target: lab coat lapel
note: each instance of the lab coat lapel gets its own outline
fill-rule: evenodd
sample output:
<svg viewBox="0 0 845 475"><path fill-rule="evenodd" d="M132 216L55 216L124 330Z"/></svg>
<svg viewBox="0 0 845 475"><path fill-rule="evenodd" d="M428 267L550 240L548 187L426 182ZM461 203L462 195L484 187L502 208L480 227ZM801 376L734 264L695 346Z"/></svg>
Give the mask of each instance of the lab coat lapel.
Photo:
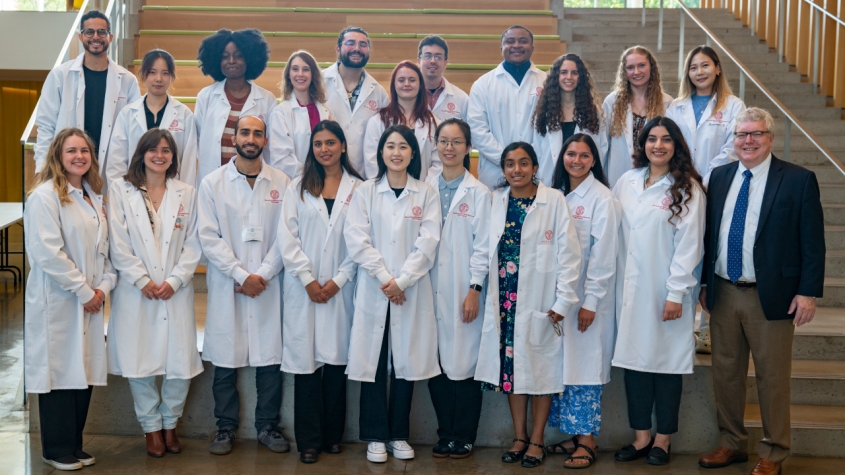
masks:
<svg viewBox="0 0 845 475"><path fill-rule="evenodd" d="M634 145L632 136L633 126L633 118L632 107L629 105L627 109L626 118L626 128L623 132L626 142L628 149L629 156L634 154Z"/></svg>
<svg viewBox="0 0 845 475"><path fill-rule="evenodd" d="M475 187L475 183L471 182L472 178L469 172L464 172L463 180L461 182L451 202L449 211L450 215L454 211L455 207L467 196L470 187Z"/></svg>
<svg viewBox="0 0 845 475"><path fill-rule="evenodd" d="M84 102L85 86L83 66L84 52L76 58L70 69L71 73L77 74L76 119L76 124L81 128L84 124Z"/></svg>
<svg viewBox="0 0 845 475"><path fill-rule="evenodd" d="M356 103L352 113L353 115L360 108L361 108L367 99L371 94L375 88L376 84L375 80L367 73ZM342 86L342 79L339 78L339 82Z"/></svg>
<svg viewBox="0 0 845 475"><path fill-rule="evenodd" d="M343 207L350 204L353 191L354 178L346 173L345 169L337 192L332 214L329 218L329 224L334 226L342 213ZM331 233L326 233L327 239Z"/></svg>
<svg viewBox="0 0 845 475"><path fill-rule="evenodd" d="M172 245L172 237L178 223L180 231L187 229L187 223L181 215L185 212L181 201L185 191L182 187L176 187L173 179L167 179L167 191L165 199L162 204L161 221L163 242ZM165 247L162 247L161 258L161 268L165 270L169 253Z"/></svg>
<svg viewBox="0 0 845 475"><path fill-rule="evenodd" d="M104 107L102 114L102 132L106 134L112 133L110 127L115 117L115 111L121 90L121 80L122 74L117 71L117 66L113 61L109 60L106 90L105 92ZM104 140L102 136L99 146L102 151L106 150L109 139Z"/></svg>
<svg viewBox="0 0 845 475"><path fill-rule="evenodd" d="M123 191L128 195L128 201L130 210L133 215L138 229L144 241L144 250L148 258L148 262L155 262L158 251L147 208L141 192L132 185L127 183ZM150 275L156 283L160 283L162 280L159 275Z"/></svg>
<svg viewBox="0 0 845 475"><path fill-rule="evenodd" d="M146 97L146 93L137 103L130 106L128 106L132 108L132 114L135 120L139 126L142 131L147 131L147 126L145 113L144 108L144 101ZM130 159L133 152L135 151L129 151Z"/></svg>
<svg viewBox="0 0 845 475"><path fill-rule="evenodd" d="M305 202L316 209L319 213L322 220L327 228L328 227L329 221L328 213L322 195L317 197L313 196L309 193L305 191L304 196Z"/></svg>

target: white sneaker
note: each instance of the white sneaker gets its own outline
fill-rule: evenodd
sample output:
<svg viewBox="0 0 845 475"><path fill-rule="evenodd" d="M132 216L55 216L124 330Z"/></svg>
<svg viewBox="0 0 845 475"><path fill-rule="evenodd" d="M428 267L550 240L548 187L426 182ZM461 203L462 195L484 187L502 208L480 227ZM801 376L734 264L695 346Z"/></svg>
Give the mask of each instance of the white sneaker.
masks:
<svg viewBox="0 0 845 475"><path fill-rule="evenodd" d="M370 442L368 445L367 456L367 460L371 462L379 463L383 463L387 461L388 456L386 451L385 444L381 442Z"/></svg>
<svg viewBox="0 0 845 475"><path fill-rule="evenodd" d="M414 455L414 450L406 441L402 440L398 440L396 441L391 441L387 443L387 451L393 454L397 459L406 460L413 459L415 454Z"/></svg>
<svg viewBox="0 0 845 475"><path fill-rule="evenodd" d="M83 468L83 464L79 460L74 457L70 456L66 456L55 460L50 460L42 457L42 461L58 470L64 471L68 471L79 470Z"/></svg>

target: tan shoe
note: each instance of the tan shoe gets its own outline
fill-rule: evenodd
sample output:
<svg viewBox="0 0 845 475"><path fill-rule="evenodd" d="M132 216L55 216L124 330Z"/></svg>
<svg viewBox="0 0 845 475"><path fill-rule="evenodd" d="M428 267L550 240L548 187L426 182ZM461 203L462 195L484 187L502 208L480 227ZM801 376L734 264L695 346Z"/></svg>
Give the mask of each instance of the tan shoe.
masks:
<svg viewBox="0 0 845 475"><path fill-rule="evenodd" d="M175 429L163 429L162 432L167 453L176 454L180 453L182 449L180 442L176 435Z"/></svg>
<svg viewBox="0 0 845 475"><path fill-rule="evenodd" d="M153 431L155 432L146 433L146 446L147 454L152 457L159 458L164 457L166 449L162 433L161 431Z"/></svg>
<svg viewBox="0 0 845 475"><path fill-rule="evenodd" d="M711 354L711 348L710 329L706 328L699 333L695 337L695 349L696 353L707 354Z"/></svg>
<svg viewBox="0 0 845 475"><path fill-rule="evenodd" d="M781 464L760 458L757 463L750 473L750 475L781 475Z"/></svg>
<svg viewBox="0 0 845 475"><path fill-rule="evenodd" d="M718 447L716 450L700 458L699 465L704 468L721 468L736 463L742 463L747 462L748 456L746 452L737 451L724 447Z"/></svg>

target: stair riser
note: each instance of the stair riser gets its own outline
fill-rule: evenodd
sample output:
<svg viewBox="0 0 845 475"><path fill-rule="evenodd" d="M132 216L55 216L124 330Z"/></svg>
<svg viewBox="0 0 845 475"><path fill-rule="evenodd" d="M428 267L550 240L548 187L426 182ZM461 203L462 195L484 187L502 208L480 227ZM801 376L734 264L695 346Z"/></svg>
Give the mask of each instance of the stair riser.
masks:
<svg viewBox="0 0 845 475"><path fill-rule="evenodd" d="M620 44L610 43L580 43L574 42L566 44L580 47L584 53L597 60L618 60L625 48L637 44L630 41L624 41ZM678 49L679 45L676 43L664 43L662 52L657 52L656 44L643 45L651 50L653 54L657 55L658 61L665 60L671 60L672 55L677 62ZM769 54L769 48L766 44L748 45L743 45L737 45L736 48L730 47L731 51L739 54L743 53L754 54ZM765 63L770 62L761 57L755 63ZM692 47L685 45L685 49L692 49Z"/></svg>
<svg viewBox="0 0 845 475"><path fill-rule="evenodd" d="M806 167L815 172L817 180L821 184L841 184L845 183L842 176L835 168L829 167ZM774 152L777 154L777 151Z"/></svg>
<svg viewBox="0 0 845 475"><path fill-rule="evenodd" d="M827 335L827 336L796 334L793 339L793 359L798 360L845 360L845 336ZM824 293L827 297L829 293L830 287L824 287ZM833 306L831 305L822 303L822 299L818 301L818 305Z"/></svg>
<svg viewBox="0 0 845 475"><path fill-rule="evenodd" d="M618 34L614 31L612 35L603 35L595 31L591 34L573 34L572 39L575 42L581 42L604 41L608 43L629 44L636 44L637 42L653 44L655 48L658 40L658 35L656 31L653 30L634 35L624 35ZM706 40L706 34L693 32L685 35L685 47L691 48L698 44L703 44ZM731 37L731 45L756 45L760 44L759 39L751 36ZM664 31L663 44L678 43L680 32L670 34Z"/></svg>
<svg viewBox="0 0 845 475"><path fill-rule="evenodd" d="M792 405L813 405L836 406L845 406L845 380L831 380L796 378L792 378L790 384L790 389L791 393L790 400ZM755 378L748 376L746 391L747 398L747 402L753 404L759 404L758 392Z"/></svg>
<svg viewBox="0 0 845 475"><path fill-rule="evenodd" d="M812 85L801 83L800 74L789 72L777 62L773 64L754 68L756 75L766 77L772 76L774 80L769 83L774 85L781 84L806 87L808 94L815 93ZM618 67L618 61L609 61L593 62L585 55L584 59L594 81L615 81L616 71ZM678 82L677 58L672 62L659 64L661 75L664 81ZM729 66L723 70L736 94L739 86L739 67ZM751 83L747 81L746 85L750 91Z"/></svg>
<svg viewBox="0 0 845 475"><path fill-rule="evenodd" d="M841 250L845 249L845 232L839 231L825 231L825 242L827 250Z"/></svg>
<svg viewBox="0 0 845 475"><path fill-rule="evenodd" d="M824 207L824 217L826 225L845 225L845 208L836 208ZM843 288L843 295L845 295L845 288Z"/></svg>
<svg viewBox="0 0 845 475"><path fill-rule="evenodd" d="M817 301L817 306L832 307L845 307L845 287L841 287L825 286L823 290L824 295L825 296ZM806 359L841 359L839 358L803 358Z"/></svg>
<svg viewBox="0 0 845 475"><path fill-rule="evenodd" d="M845 445L845 430L800 429L798 428L792 428L792 440L790 450L790 456L829 457L840 458L845 457L845 451L842 450ZM748 448L749 452L753 454L757 454L757 444L763 437L763 433L762 428L748 428L749 443Z"/></svg>
<svg viewBox="0 0 845 475"><path fill-rule="evenodd" d="M822 203L845 203L845 187L833 187L821 186L820 189L821 195L821 199ZM845 260L844 260L839 264L845 266ZM845 275L845 268L843 266L843 275Z"/></svg>

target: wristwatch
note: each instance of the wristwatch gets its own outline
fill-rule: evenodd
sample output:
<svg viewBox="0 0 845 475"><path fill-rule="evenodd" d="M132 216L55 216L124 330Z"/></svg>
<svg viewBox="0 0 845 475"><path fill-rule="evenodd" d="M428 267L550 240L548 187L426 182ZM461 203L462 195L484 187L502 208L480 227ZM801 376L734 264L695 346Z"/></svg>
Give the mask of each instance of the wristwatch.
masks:
<svg viewBox="0 0 845 475"><path fill-rule="evenodd" d="M471 290L475 290L479 292L481 292L483 288L481 285L477 284L471 284L470 287Z"/></svg>

